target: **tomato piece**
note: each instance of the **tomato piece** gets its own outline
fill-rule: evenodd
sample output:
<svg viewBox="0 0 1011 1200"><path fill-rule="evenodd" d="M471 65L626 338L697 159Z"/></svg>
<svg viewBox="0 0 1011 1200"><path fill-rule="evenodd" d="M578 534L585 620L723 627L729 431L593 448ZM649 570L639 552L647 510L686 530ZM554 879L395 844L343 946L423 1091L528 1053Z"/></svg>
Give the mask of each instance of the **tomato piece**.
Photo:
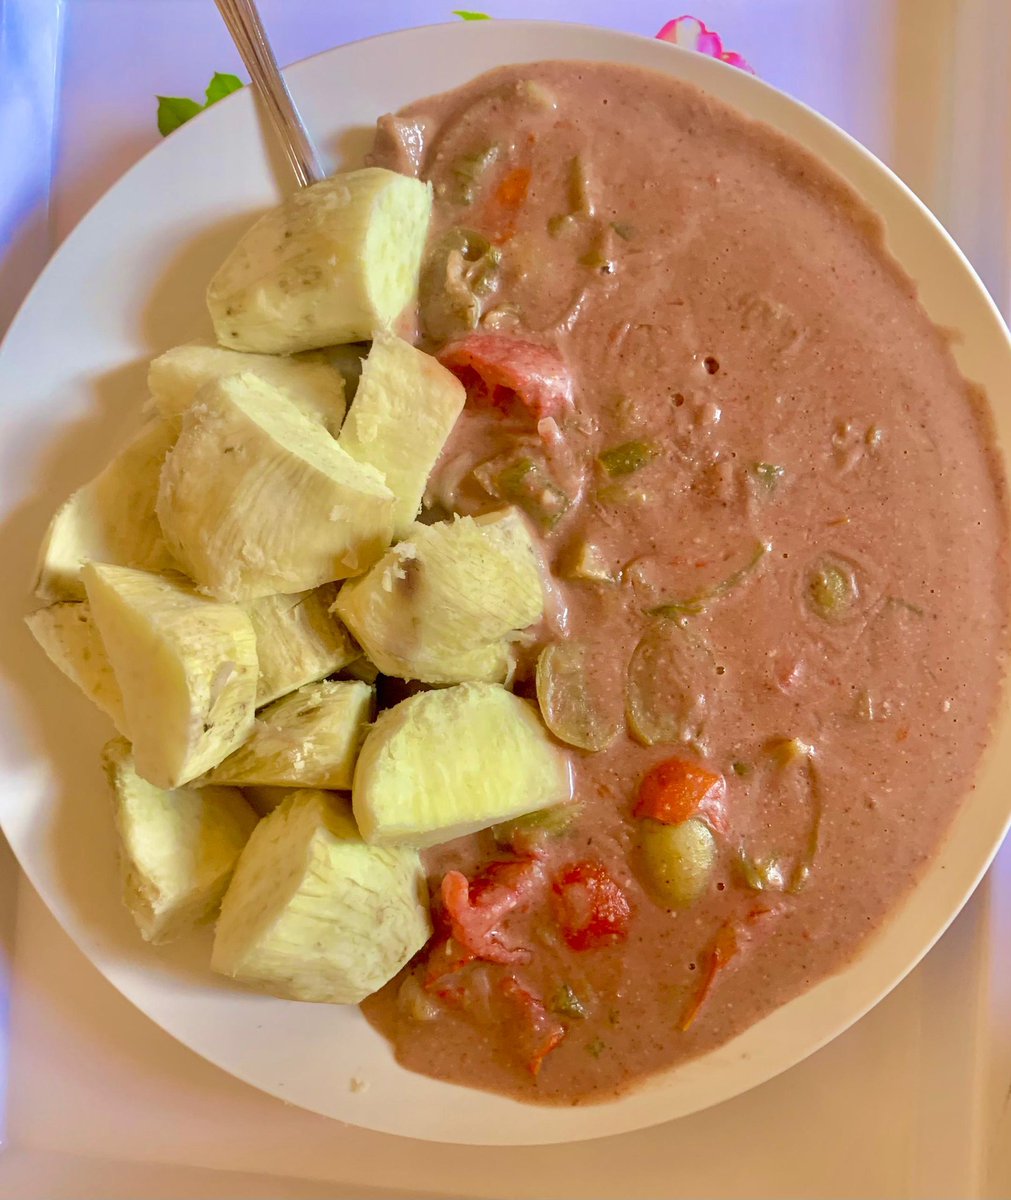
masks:
<svg viewBox="0 0 1011 1200"><path fill-rule="evenodd" d="M538 1075L545 1057L560 1044L567 1032L566 1027L560 1020L550 1014L540 999L520 984L514 976L508 975L501 982L499 987L519 1018L518 1041L527 1062L528 1069L534 1077Z"/></svg>
<svg viewBox="0 0 1011 1200"><path fill-rule="evenodd" d="M600 862L581 861L565 866L552 881L552 899L554 911L567 944L574 950L582 951L625 939L632 910L624 891Z"/></svg>
<svg viewBox="0 0 1011 1200"><path fill-rule="evenodd" d="M528 905L543 881L543 875L539 864L531 859L492 863L471 881L459 871L451 870L442 879L440 890L441 900L450 928L451 939L473 958L495 963L509 964L527 961L530 952L522 947L511 947L504 942L500 926L508 915Z"/></svg>
<svg viewBox="0 0 1011 1200"><path fill-rule="evenodd" d="M695 1019L712 990L718 975L738 952L739 946L737 931L733 924L726 924L718 930L708 954L705 969L698 991L682 1016L680 1027L681 1031L687 1031Z"/></svg>
<svg viewBox="0 0 1011 1200"><path fill-rule="evenodd" d="M533 342L500 334L476 333L445 346L437 355L438 361L459 378L467 390L468 400L476 404L490 406L504 413L528 415L536 420L562 416L573 407L573 384L568 368L558 351Z"/></svg>
<svg viewBox="0 0 1011 1200"><path fill-rule="evenodd" d="M662 823L676 825L696 816L702 816L717 832L726 832L726 821L723 804L726 793L726 783L723 776L689 761L678 758L672 758L659 763L649 771L640 783L634 813L635 817L652 819Z"/></svg>

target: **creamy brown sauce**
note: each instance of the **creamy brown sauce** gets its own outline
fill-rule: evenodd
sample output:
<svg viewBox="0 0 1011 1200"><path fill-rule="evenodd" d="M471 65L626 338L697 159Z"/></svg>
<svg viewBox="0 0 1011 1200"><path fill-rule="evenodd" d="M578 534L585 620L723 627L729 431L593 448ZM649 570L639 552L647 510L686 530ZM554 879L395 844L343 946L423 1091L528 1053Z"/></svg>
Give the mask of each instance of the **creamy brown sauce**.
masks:
<svg viewBox="0 0 1011 1200"><path fill-rule="evenodd" d="M500 277L484 322L560 349L574 374L575 407L553 448L526 422L474 410L462 418L429 489L434 510L495 508L471 470L523 442L573 503L544 538L544 556L559 577L552 611L521 666L518 690L530 694L530 661L541 643L563 634L588 645L594 665L589 690L620 716L628 662L657 604L703 595L746 565L762 542L772 547L751 570L682 623L704 654L687 656L685 688L701 697L703 719L693 746L641 746L625 731L602 753L572 752L581 816L565 833L543 840L547 873L578 859L600 860L624 889L634 911L626 941L575 952L561 938L546 895L507 921L509 940L532 950L524 966L470 965L462 1008L426 1000L422 1020L398 999L403 976L363 1006L409 1069L537 1101L603 1100L633 1081L714 1047L848 962L925 870L971 783L999 696L1007 605L1004 484L977 396L959 374L944 337L919 308L912 285L884 250L877 220L823 167L792 143L685 84L619 66L551 63L501 70L407 110L424 130L420 148L380 133L376 160L432 178L438 193L432 247L446 229L466 225L501 245ZM677 752L726 774L729 832L719 838L719 866L703 898L687 911L667 911L643 887L632 802L646 769ZM567 983L585 1006L534 1079L517 1049L516 1024L495 998L498 979L508 971L547 1003ZM798 868L811 844L821 812L808 882L796 893L753 891L736 861L739 849ZM450 867L470 875L505 855L488 832L426 852L433 890ZM811 602L811 571L826 560L843 564L859 590L844 619L826 620ZM687 1032L679 1028L720 927L739 927L742 943ZM802 768L771 765L765 747L776 737L799 737L816 748L817 796ZM633 473L608 479L596 456L631 440L647 444L655 456ZM563 579L566 558L585 540L594 544L616 582ZM493 196L507 170L530 168L525 200L506 215ZM462 201L459 160L491 145L499 151ZM578 202L571 175L577 155L585 169L584 218L559 222ZM424 978L424 958L407 971Z"/></svg>

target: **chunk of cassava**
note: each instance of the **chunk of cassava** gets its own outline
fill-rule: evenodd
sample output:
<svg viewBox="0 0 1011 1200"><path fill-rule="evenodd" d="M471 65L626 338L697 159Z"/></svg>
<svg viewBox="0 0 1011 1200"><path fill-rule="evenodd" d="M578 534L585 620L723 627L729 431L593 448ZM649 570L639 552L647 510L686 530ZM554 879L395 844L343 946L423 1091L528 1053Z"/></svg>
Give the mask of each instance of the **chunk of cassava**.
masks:
<svg viewBox="0 0 1011 1200"><path fill-rule="evenodd" d="M83 573L92 614L122 693L124 711L138 773L156 787L175 789L209 770L246 740L253 728L257 672L255 636L248 614L237 606L222 604L200 595L181 577L160 576L110 564L87 563Z"/></svg>
<svg viewBox="0 0 1011 1200"><path fill-rule="evenodd" d="M374 708L374 690L362 681L326 681L307 685L261 710L248 740L207 775L208 783L318 788L339 790L351 788L355 762Z"/></svg>
<svg viewBox="0 0 1011 1200"><path fill-rule="evenodd" d="M543 613L543 587L536 553L524 520L511 508L477 518L463 517L429 526L418 524L411 527L408 539L393 547L367 574L342 586L335 609L370 658L385 674L432 683L448 683L471 680L501 682L506 676L509 660L503 638L536 622Z"/></svg>
<svg viewBox="0 0 1011 1200"><path fill-rule="evenodd" d="M119 738L105 746L102 759L114 794L114 820L118 838L124 902L146 941L164 943L185 934L216 911L240 853L257 823L257 817L238 789L223 787L159 789L137 775L128 741Z"/></svg>
<svg viewBox="0 0 1011 1200"><path fill-rule="evenodd" d="M329 584L307 592L265 596L246 605L256 635L259 675L256 701L258 708L308 683L315 682L342 669L361 654L343 625L330 611L337 594L337 588Z"/></svg>
<svg viewBox="0 0 1011 1200"><path fill-rule="evenodd" d="M381 713L364 742L354 774L353 797L355 818L366 841L379 845L404 843L424 848L569 800L572 791L567 760L551 741L532 706L495 684L469 683L454 687L420 693Z"/></svg>
<svg viewBox="0 0 1011 1200"><path fill-rule="evenodd" d="M278 389L286 398L309 418L320 423L333 436L337 436L346 412L344 375L321 356L309 354L296 358L238 352L210 344L195 342L170 349L153 360L148 369L148 385L153 405L163 419L174 424L177 432L184 412L195 402L198 393L203 386L218 379L243 372L251 372Z"/></svg>
<svg viewBox="0 0 1011 1200"><path fill-rule="evenodd" d="M249 373L217 380L202 391L200 403L185 413L179 439L165 462L156 509L170 547L201 588L221 599L244 602L275 593L293 593L364 571L383 553L392 536L393 497L378 472L351 459L322 428L294 408L277 389Z"/></svg>
<svg viewBox="0 0 1011 1200"><path fill-rule="evenodd" d="M118 732L128 736L121 692L106 651L93 619L90 606L86 601L58 603L37 611L25 618L29 629L48 657L65 676L77 685L87 698L110 717Z"/></svg>
<svg viewBox="0 0 1011 1200"><path fill-rule="evenodd" d="M156 571L169 570L176 566L164 538L155 511L161 468L176 435L170 424L157 420L147 425L94 479L79 488L59 509L51 521L40 550L35 591L45 601L85 599L80 570L86 561L92 560Z"/></svg>
<svg viewBox="0 0 1011 1200"><path fill-rule="evenodd" d="M214 276L207 291L207 303L219 343L231 349L283 354L372 338L374 329L388 327L416 296L420 264L432 208L432 186L381 168L367 168L337 175L296 192L250 227Z"/></svg>
<svg viewBox="0 0 1011 1200"><path fill-rule="evenodd" d="M464 405L466 393L462 384L434 359L395 335L379 331L365 362L355 396L337 442L350 456L379 470L396 498L394 513L394 537L407 537L420 508L428 477Z"/></svg>
<svg viewBox="0 0 1011 1200"><path fill-rule="evenodd" d="M213 970L279 997L307 1001L355 1004L380 988L424 945L430 934L425 878L418 854L405 846L382 848L367 845L359 835L346 801L332 793L306 790L293 793L259 823L241 857L220 911L211 963Z"/></svg>

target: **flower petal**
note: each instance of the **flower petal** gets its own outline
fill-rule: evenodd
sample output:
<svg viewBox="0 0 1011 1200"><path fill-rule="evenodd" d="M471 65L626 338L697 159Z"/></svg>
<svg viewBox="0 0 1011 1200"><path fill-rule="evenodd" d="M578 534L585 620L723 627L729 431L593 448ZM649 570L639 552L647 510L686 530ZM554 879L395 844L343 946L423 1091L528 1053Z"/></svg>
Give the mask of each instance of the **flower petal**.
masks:
<svg viewBox="0 0 1011 1200"><path fill-rule="evenodd" d="M724 50L722 40L718 33L708 28L702 20L690 15L684 15L667 22L656 35L657 39L666 41L685 49L695 51L717 59L752 74L756 73L748 62L738 53Z"/></svg>

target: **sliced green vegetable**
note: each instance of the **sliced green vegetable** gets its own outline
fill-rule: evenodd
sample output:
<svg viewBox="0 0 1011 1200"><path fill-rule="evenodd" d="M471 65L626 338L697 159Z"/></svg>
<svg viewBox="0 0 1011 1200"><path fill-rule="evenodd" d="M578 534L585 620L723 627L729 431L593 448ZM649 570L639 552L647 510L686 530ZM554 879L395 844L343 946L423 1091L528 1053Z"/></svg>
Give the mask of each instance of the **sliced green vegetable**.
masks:
<svg viewBox="0 0 1011 1200"><path fill-rule="evenodd" d="M924 610L920 607L899 597L888 597L886 603L888 607L904 611L918 617L924 617Z"/></svg>
<svg viewBox="0 0 1011 1200"><path fill-rule="evenodd" d="M756 891L783 891L786 885L783 868L778 859L772 857L750 858L742 847L738 852L737 865L742 877L749 888Z"/></svg>
<svg viewBox="0 0 1011 1200"><path fill-rule="evenodd" d="M616 477L628 475L642 468L656 457L657 448L654 444L642 441L630 441L599 453L598 460L609 476Z"/></svg>
<svg viewBox="0 0 1011 1200"><path fill-rule="evenodd" d="M820 772L817 764L815 747L798 738L776 738L764 747L777 771L796 770L802 771L807 784L810 824L804 848L792 869L788 871L781 858L773 856L750 856L741 848L738 858L738 867L747 885L755 890L775 890L795 894L803 888L810 876L820 845L820 835L824 804Z"/></svg>
<svg viewBox="0 0 1011 1200"><path fill-rule="evenodd" d="M594 207L591 195L591 183L588 169L585 159L580 155L575 155L569 163L569 173L568 194L571 211L589 216L594 215Z"/></svg>
<svg viewBox="0 0 1011 1200"><path fill-rule="evenodd" d="M558 564L558 572L565 579L599 582L616 583L615 577L602 552L597 546L583 538L572 546L562 555Z"/></svg>
<svg viewBox="0 0 1011 1200"><path fill-rule="evenodd" d="M548 230L552 237L557 237L579 228L586 228L588 219L593 217L595 210L591 195L591 184L587 167L582 155L576 155L569 161L567 183L567 201L570 209L566 212L555 214L548 221ZM593 254L599 258L599 250L592 249L581 261L583 265L600 267L603 261L588 261ZM599 246L600 240L599 236L594 239L594 246Z"/></svg>
<svg viewBox="0 0 1011 1200"><path fill-rule="evenodd" d="M787 889L790 894L797 894L808 882L820 845L820 836L824 810L824 802L820 771L812 758L808 757L804 763L808 776L812 813L812 818L805 849L791 875Z"/></svg>
<svg viewBox="0 0 1011 1200"><path fill-rule="evenodd" d="M419 320L428 339L441 342L477 327L485 301L496 289L502 252L482 235L466 228L458 227L446 232L428 256L419 281Z"/></svg>
<svg viewBox="0 0 1011 1200"><path fill-rule="evenodd" d="M398 1007L405 1016L420 1023L437 1019L441 1011L440 1005L433 996L426 992L415 974L407 973L397 993Z"/></svg>
<svg viewBox="0 0 1011 1200"><path fill-rule="evenodd" d="M640 844L648 887L663 904L676 909L688 909L703 895L709 884L715 868L717 853L715 837L706 822L696 817L671 826L652 820L641 821Z"/></svg>
<svg viewBox="0 0 1011 1200"><path fill-rule="evenodd" d="M599 1058L601 1054L606 1048L605 1043L599 1038L595 1038L586 1045L586 1050L594 1059Z"/></svg>
<svg viewBox="0 0 1011 1200"><path fill-rule="evenodd" d="M550 235L557 238L578 227L581 223L581 216L571 213L558 213L548 219L547 227Z"/></svg>
<svg viewBox="0 0 1011 1200"><path fill-rule="evenodd" d="M748 762L742 761L736 761L731 764L731 771L736 775L743 778L749 776L753 770L752 766Z"/></svg>
<svg viewBox="0 0 1011 1200"><path fill-rule="evenodd" d="M547 87L535 80L525 79L517 82L515 86L518 95L536 108L547 110L555 109L559 106L556 97Z"/></svg>
<svg viewBox="0 0 1011 1200"><path fill-rule="evenodd" d="M852 614L860 598L860 592L855 570L850 564L839 558L827 556L817 562L809 571L806 586L806 594L809 605L818 616L827 621L842 621Z"/></svg>
<svg viewBox="0 0 1011 1200"><path fill-rule="evenodd" d="M589 687L592 659L590 651L584 642L566 641L546 646L539 656L536 673L536 689L538 702L544 722L555 736L567 744L592 752L599 752L612 744L620 731L619 713L608 710L607 697L598 695Z"/></svg>
<svg viewBox="0 0 1011 1200"><path fill-rule="evenodd" d="M462 156L453 163L451 170L458 186L456 196L460 203L469 204L473 202L477 188L488 169L497 161L500 151L499 146L493 144L471 154Z"/></svg>
<svg viewBox="0 0 1011 1200"><path fill-rule="evenodd" d="M690 631L671 621L657 621L648 628L634 650L628 666L626 686L626 717L633 736L644 745L665 744L699 744L703 736L703 727L710 700L717 692L719 680L711 653Z"/></svg>
<svg viewBox="0 0 1011 1200"><path fill-rule="evenodd" d="M539 839L562 837L570 831L583 808L579 803L568 803L553 806L491 827L492 837L497 845L519 850Z"/></svg>
<svg viewBox="0 0 1011 1200"><path fill-rule="evenodd" d="M545 530L551 530L566 512L570 503L569 499L547 476L541 467L532 459L524 458L506 468L499 474L495 483L496 495L515 504Z"/></svg>
<svg viewBox="0 0 1011 1200"><path fill-rule="evenodd" d="M764 462L757 462L751 466L751 473L763 487L770 492L774 491L778 484L785 474L785 468L775 464Z"/></svg>
<svg viewBox="0 0 1011 1200"><path fill-rule="evenodd" d="M587 1014L585 1006L571 986L567 983L563 983L552 998L549 1006L552 1011L559 1015L575 1019L584 1019Z"/></svg>
<svg viewBox="0 0 1011 1200"><path fill-rule="evenodd" d="M510 303L504 303L484 311L481 317L480 322L482 329L496 330L513 328L522 323L522 316L518 306Z"/></svg>
<svg viewBox="0 0 1011 1200"><path fill-rule="evenodd" d="M593 239L591 246L579 259L580 265L605 274L613 274L616 269L616 264L607 235L603 233Z"/></svg>
<svg viewBox="0 0 1011 1200"><path fill-rule="evenodd" d="M610 224L615 233L625 241L630 241L633 237L635 232L633 226L625 222L613 221Z"/></svg>
<svg viewBox="0 0 1011 1200"><path fill-rule="evenodd" d="M781 768L787 767L798 760L811 758L815 754L814 747L798 738L776 738L767 743L765 749L775 764Z"/></svg>
<svg viewBox="0 0 1011 1200"><path fill-rule="evenodd" d="M740 568L722 581L692 596L679 600L668 602L647 610L648 615L675 618L699 615L707 609L711 603L726 596L752 574L772 548L771 542L763 542L758 544L749 560Z"/></svg>
<svg viewBox="0 0 1011 1200"><path fill-rule="evenodd" d="M596 491L596 500L603 504L624 506L649 503L654 497L655 493L651 490L644 487L640 481L630 478L620 478L615 482Z"/></svg>

